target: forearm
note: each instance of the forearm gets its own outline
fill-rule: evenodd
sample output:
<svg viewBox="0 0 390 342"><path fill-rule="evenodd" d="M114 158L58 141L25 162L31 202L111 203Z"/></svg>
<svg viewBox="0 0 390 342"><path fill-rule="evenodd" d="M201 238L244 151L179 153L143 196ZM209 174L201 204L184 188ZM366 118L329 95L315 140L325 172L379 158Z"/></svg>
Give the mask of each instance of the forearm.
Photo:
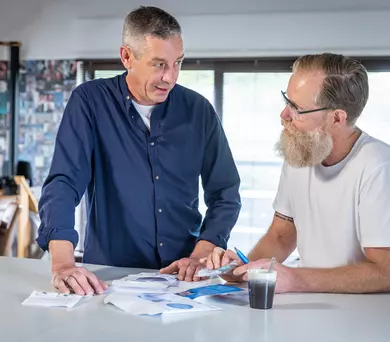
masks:
<svg viewBox="0 0 390 342"><path fill-rule="evenodd" d="M282 237L269 232L264 235L248 255L248 259L251 261L262 259L266 259L270 258L275 257L276 261L281 263L285 261L289 255L293 252L296 247L296 241L288 241Z"/></svg>
<svg viewBox="0 0 390 342"><path fill-rule="evenodd" d="M73 245L71 242L64 240L52 240L49 244L49 250L51 257L51 263L52 271L55 272L65 268L74 266L75 262Z"/></svg>
<svg viewBox="0 0 390 342"><path fill-rule="evenodd" d="M208 207L206 214L203 221L202 230L198 240L208 241L216 246L226 249L227 247L227 242L232 229L237 221L241 206L238 193L238 189L226 188L217 194L207 194L206 197L207 198L206 203ZM213 198L213 200L209 200L209 198Z"/></svg>
<svg viewBox="0 0 390 342"><path fill-rule="evenodd" d="M389 266L383 267L371 262L362 263L329 269L320 269L302 268L292 269L294 276L295 292L312 292L335 293L363 293L390 292L390 270Z"/></svg>

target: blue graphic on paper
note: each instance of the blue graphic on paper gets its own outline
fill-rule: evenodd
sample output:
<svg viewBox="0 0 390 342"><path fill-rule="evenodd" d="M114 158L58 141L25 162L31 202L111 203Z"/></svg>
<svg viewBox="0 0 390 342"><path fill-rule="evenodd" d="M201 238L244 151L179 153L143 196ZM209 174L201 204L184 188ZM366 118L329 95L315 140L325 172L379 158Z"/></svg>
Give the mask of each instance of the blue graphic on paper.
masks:
<svg viewBox="0 0 390 342"><path fill-rule="evenodd" d="M202 287L195 288L185 291L176 294L186 298L193 299L203 296L219 295L223 294L236 292L241 291L244 289L238 287L219 284L215 285L211 285Z"/></svg>
<svg viewBox="0 0 390 342"><path fill-rule="evenodd" d="M177 303L170 303L168 304L167 305L167 306L172 308L179 309L192 309L193 307L192 305Z"/></svg>

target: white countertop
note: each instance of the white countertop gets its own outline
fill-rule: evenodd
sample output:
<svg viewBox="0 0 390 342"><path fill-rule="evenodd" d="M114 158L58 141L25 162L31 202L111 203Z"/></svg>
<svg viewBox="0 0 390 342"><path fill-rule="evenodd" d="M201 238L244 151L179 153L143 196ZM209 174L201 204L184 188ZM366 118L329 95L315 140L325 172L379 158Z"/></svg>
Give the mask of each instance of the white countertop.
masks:
<svg viewBox="0 0 390 342"><path fill-rule="evenodd" d="M241 303L235 305L213 301L209 303L223 307L223 311L212 312L205 314L196 313L177 316L176 320L166 321L159 317L138 317L125 313L110 305L103 304L103 296L96 296L90 300L71 309L30 307L21 305L22 301L28 297L33 290L53 291L50 285L50 266L49 261L0 257L0 342L60 342L93 341L170 342L221 341L225 342L252 341L267 342L306 341L310 342L335 341L373 342L380 341L390 341L390 294L366 295L296 294L275 295L274 309L266 311L254 310ZM137 273L141 270L90 265L86 266L106 281L116 279L131 273Z"/></svg>

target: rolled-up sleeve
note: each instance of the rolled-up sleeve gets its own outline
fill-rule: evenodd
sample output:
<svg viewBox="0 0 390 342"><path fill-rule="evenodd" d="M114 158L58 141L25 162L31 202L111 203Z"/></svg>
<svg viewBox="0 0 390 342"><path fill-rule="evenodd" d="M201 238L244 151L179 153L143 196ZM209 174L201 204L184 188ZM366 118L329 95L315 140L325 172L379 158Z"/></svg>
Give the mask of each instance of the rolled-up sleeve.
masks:
<svg viewBox="0 0 390 342"><path fill-rule="evenodd" d="M92 120L86 94L81 86L74 90L68 102L61 121L56 139L55 148L49 175L45 181L42 190L42 195L39 201L39 212L41 223L38 232L37 244L46 251L51 240L66 240L71 242L75 247L78 242L78 234L74 228L75 222L75 208L79 203L91 178L91 159L93 151Z"/></svg>
<svg viewBox="0 0 390 342"><path fill-rule="evenodd" d="M226 248L230 233L237 221L241 207L241 201L239 193L240 179L229 145L220 121L211 104L209 104L206 110L207 114L206 127L206 139L205 150L201 174L205 203L208 209L204 218L200 235L198 240L205 240L210 242L219 247Z"/></svg>

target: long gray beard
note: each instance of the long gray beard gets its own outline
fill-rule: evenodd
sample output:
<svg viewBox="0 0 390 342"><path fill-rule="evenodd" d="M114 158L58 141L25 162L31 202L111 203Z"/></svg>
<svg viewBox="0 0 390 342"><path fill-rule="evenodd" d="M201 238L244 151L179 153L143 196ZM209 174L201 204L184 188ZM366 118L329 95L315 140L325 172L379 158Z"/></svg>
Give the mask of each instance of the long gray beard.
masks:
<svg viewBox="0 0 390 342"><path fill-rule="evenodd" d="M308 132L301 132L287 126L286 129L291 129L291 135L289 135L283 130L281 134L279 142L276 145L277 152L284 157L285 161L290 165L297 168L307 167L321 164L330 154L333 148L333 140L329 133L326 132L322 129L318 129Z"/></svg>

